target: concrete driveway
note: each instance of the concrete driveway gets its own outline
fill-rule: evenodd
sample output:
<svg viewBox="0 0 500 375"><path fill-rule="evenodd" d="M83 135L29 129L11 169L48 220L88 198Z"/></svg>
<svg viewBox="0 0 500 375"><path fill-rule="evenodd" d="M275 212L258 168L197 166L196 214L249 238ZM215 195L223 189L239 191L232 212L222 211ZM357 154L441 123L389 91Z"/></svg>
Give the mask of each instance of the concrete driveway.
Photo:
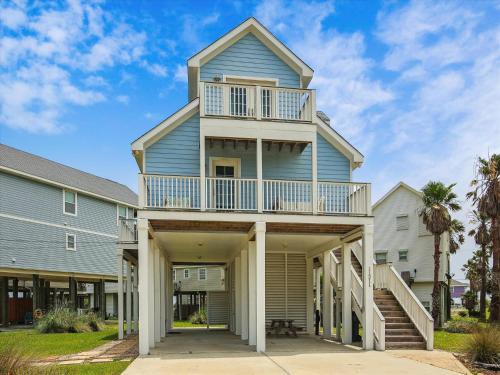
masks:
<svg viewBox="0 0 500 375"><path fill-rule="evenodd" d="M442 366L447 368L441 368L416 360L411 356L394 355L389 352L363 351L358 348L307 336L296 338L268 338L266 354L255 353L236 336L224 331L191 331L171 334L152 351L151 355L137 358L123 374L151 375L167 373L174 374L229 374L234 375L257 374L379 374L432 375L466 373L460 366ZM432 352L421 352L424 354L432 359Z"/></svg>

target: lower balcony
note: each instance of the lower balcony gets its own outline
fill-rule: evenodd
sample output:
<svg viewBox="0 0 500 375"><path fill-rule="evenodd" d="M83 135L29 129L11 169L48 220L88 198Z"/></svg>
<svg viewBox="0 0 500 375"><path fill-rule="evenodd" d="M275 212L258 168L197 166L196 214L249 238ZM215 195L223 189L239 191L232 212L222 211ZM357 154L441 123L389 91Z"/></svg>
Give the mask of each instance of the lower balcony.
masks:
<svg viewBox="0 0 500 375"><path fill-rule="evenodd" d="M142 175L140 198L141 202L140 206L149 209L188 210L195 210L229 212L250 212L306 214L341 215L355 215L362 216L371 215L371 184L363 183L324 181L317 182L307 181L273 180L263 179L229 178L207 177L203 181L198 177L150 175Z"/></svg>

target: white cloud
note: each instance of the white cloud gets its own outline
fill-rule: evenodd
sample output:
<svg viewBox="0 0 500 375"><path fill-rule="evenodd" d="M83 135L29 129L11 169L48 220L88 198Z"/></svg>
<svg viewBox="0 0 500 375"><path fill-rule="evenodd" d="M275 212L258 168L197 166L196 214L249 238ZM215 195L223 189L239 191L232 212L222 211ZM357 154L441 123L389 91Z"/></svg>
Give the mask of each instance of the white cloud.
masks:
<svg viewBox="0 0 500 375"><path fill-rule="evenodd" d="M68 127L63 118L68 106L87 106L106 99L107 94L112 88L101 76L107 69L137 63L155 75L166 76L166 69L147 61L146 36L144 32L136 30L122 20L120 15L110 13L102 7L100 2L73 0L62 4L37 2L29 5L11 2L0 10L0 124L13 128L36 132L58 132Z"/></svg>
<svg viewBox="0 0 500 375"><path fill-rule="evenodd" d="M117 101L122 104L128 104L130 100L130 97L126 95L119 95L116 97L116 101Z"/></svg>
<svg viewBox="0 0 500 375"><path fill-rule="evenodd" d="M175 72L174 77L174 79L175 81L187 83L188 79L187 74L187 67L184 65L177 64Z"/></svg>
<svg viewBox="0 0 500 375"><path fill-rule="evenodd" d="M191 15L186 15L182 17L181 39L187 44L197 49L202 48L202 41L200 36L203 32L203 29L216 23L219 19L219 13L213 13L209 14L203 18L196 17Z"/></svg>

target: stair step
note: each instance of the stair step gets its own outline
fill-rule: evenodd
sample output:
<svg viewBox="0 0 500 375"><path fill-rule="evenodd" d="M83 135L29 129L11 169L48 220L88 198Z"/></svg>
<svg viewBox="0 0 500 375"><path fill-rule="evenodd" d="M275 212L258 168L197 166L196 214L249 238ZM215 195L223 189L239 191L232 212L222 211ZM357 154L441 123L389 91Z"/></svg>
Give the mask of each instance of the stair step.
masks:
<svg viewBox="0 0 500 375"><path fill-rule="evenodd" d="M405 335L389 335L391 336L386 335L385 338L386 338L386 342L422 342L424 341L422 337L421 336Z"/></svg>
<svg viewBox="0 0 500 375"><path fill-rule="evenodd" d="M403 311L403 309L399 305L390 305L382 304L378 306L380 311L383 313L383 312L394 311Z"/></svg>
<svg viewBox="0 0 500 375"><path fill-rule="evenodd" d="M385 317L391 317L406 318L407 316L404 311L400 310L401 311L381 311L382 315Z"/></svg>
<svg viewBox="0 0 500 375"><path fill-rule="evenodd" d="M386 325L385 323L386 330L392 330L415 329L413 323L388 323L386 319Z"/></svg>
<svg viewBox="0 0 500 375"><path fill-rule="evenodd" d="M385 346L387 350L388 349L426 349L426 345L425 342L386 342Z"/></svg>
<svg viewBox="0 0 500 375"><path fill-rule="evenodd" d="M411 324L411 320L406 316L401 317L393 316L384 316L386 322L386 326L387 324L402 323Z"/></svg>
<svg viewBox="0 0 500 375"><path fill-rule="evenodd" d="M405 329L390 329L386 327L386 336L419 336L419 332L415 328Z"/></svg>

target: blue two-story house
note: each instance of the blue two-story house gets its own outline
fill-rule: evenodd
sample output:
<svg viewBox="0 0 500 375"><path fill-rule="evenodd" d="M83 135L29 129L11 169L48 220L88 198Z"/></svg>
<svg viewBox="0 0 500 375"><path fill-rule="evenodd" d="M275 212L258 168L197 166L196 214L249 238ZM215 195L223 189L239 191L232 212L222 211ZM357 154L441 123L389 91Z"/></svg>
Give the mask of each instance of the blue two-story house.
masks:
<svg viewBox="0 0 500 375"><path fill-rule="evenodd" d="M85 284L94 284L93 297L87 304L99 310L104 318L106 314L106 305L113 307L113 295L110 301L105 300L105 281L117 281L116 263L116 245L121 219L134 218L137 201L137 195L124 185L87 173L5 145L0 144L0 257L1 323L16 323L25 319L26 312L39 310L43 313L54 306L84 307L77 299L86 292Z"/></svg>
<svg viewBox="0 0 500 375"><path fill-rule="evenodd" d="M172 266L182 264L226 264L228 274L227 297L212 302L227 306L229 330L259 351L266 351L266 334L276 321L290 321L299 330L314 335L314 305L313 268L323 268L322 307L324 336L331 337L334 314L337 333L345 344L352 341L352 310L356 313L363 327L363 348L371 349L383 342L383 316L374 313L373 290L373 225L370 184L352 181L352 171L363 164L363 155L334 129L325 114L316 110L316 91L308 86L313 78L313 70L254 18L250 18L187 60L188 80L188 103L132 143L132 151L139 168L138 245L119 245L126 255L139 257L139 352L146 354L170 344L175 345L175 337L165 336L172 325ZM340 263L335 262L331 250L339 247L345 254L350 254L350 244L361 241L363 250L357 254L362 271L359 276L353 273L350 256L344 256ZM209 298L208 315L222 306L212 306ZM336 286L335 311L333 315L333 290Z"/></svg>

